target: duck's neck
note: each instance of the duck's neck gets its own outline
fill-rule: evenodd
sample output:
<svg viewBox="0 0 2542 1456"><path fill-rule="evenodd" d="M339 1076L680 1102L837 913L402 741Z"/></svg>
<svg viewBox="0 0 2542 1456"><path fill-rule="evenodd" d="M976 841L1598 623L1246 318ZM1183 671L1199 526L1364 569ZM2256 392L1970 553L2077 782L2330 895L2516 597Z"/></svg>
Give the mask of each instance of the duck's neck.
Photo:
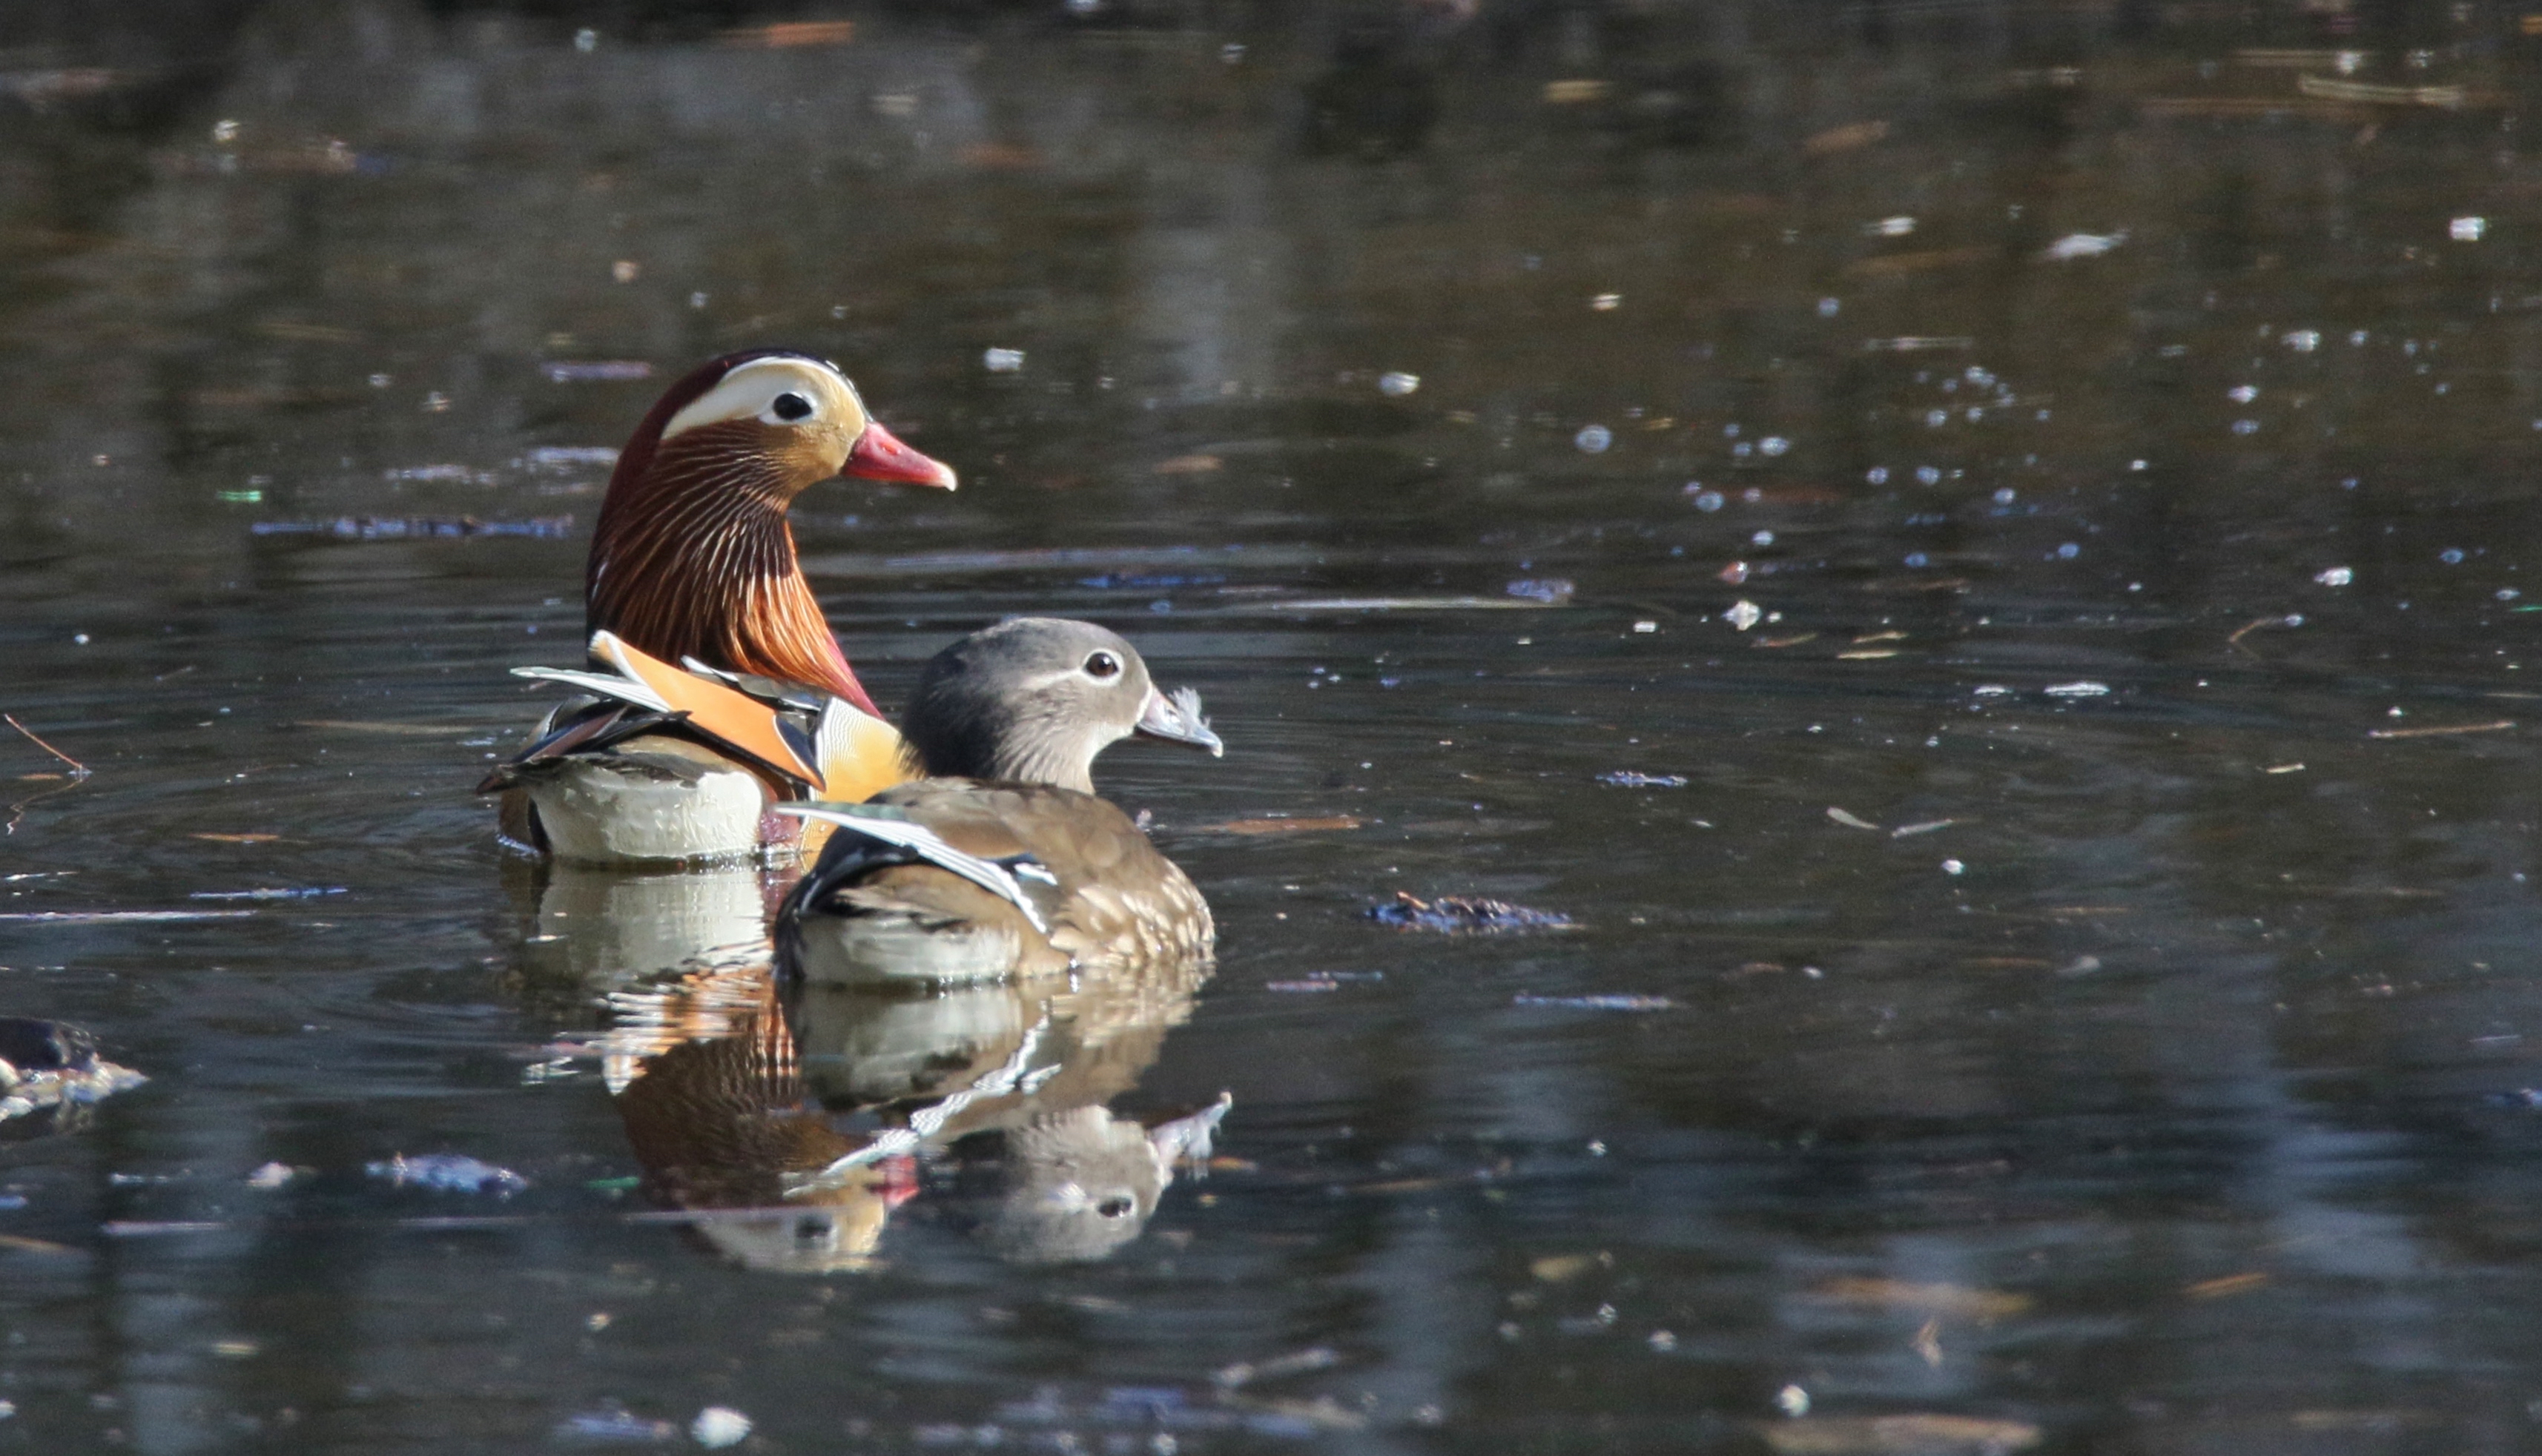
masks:
<svg viewBox="0 0 2542 1456"><path fill-rule="evenodd" d="M673 663L689 656L715 668L799 683L834 693L868 712L879 712L855 677L802 573L785 512L791 493L772 467L728 457L683 469L679 462L657 458L624 463L602 505L586 573L586 633L608 629L641 651ZM626 464L639 466L629 478Z"/></svg>

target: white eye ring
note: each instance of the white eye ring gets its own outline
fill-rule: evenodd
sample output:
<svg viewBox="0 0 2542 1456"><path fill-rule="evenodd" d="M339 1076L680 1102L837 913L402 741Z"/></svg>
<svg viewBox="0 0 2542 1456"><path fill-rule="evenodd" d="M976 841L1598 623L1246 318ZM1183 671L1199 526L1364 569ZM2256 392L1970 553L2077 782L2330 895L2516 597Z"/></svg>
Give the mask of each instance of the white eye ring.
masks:
<svg viewBox="0 0 2542 1456"><path fill-rule="evenodd" d="M1121 662L1117 656L1105 650L1099 650L1087 656L1082 668L1085 675L1097 681L1109 681L1119 676L1122 670Z"/></svg>

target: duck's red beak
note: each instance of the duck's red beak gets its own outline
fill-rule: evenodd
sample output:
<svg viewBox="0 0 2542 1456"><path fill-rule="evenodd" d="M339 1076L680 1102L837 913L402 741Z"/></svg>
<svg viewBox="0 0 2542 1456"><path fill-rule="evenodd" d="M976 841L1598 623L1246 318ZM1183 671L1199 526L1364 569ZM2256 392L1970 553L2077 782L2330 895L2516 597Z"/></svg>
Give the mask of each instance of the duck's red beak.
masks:
<svg viewBox="0 0 2542 1456"><path fill-rule="evenodd" d="M909 447L877 422L868 422L842 470L842 474L866 479L955 489L958 478L952 468Z"/></svg>

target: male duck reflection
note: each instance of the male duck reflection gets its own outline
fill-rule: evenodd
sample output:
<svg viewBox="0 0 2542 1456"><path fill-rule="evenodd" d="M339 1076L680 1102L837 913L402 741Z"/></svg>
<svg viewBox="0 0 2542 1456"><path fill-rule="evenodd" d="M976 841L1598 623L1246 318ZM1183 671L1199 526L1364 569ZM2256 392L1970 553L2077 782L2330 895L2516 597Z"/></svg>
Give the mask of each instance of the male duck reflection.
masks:
<svg viewBox="0 0 2542 1456"><path fill-rule="evenodd" d="M589 692L550 713L530 747L493 770L479 791L504 793L503 832L516 844L581 861L692 860L745 856L795 826L764 815L769 802L815 796L852 801L911 775L906 753L856 678L800 569L785 512L805 487L837 475L953 489L954 472L905 445L867 415L853 386L834 364L794 351L761 349L716 358L674 385L647 413L621 455L602 506L586 571L586 625L595 672L516 668Z"/></svg>
<svg viewBox="0 0 2542 1456"><path fill-rule="evenodd" d="M957 982L1207 957L1214 940L1213 918L1201 894L1127 816L1092 792L1091 762L1106 746L1134 734L1224 753L1189 689L1169 697L1155 687L1143 659L1122 637L1089 622L1016 618L955 642L928 662L901 726L927 777L883 790L860 806L784 804L780 813L832 822L840 829L781 910L777 940L785 969L815 983L887 981Z"/></svg>

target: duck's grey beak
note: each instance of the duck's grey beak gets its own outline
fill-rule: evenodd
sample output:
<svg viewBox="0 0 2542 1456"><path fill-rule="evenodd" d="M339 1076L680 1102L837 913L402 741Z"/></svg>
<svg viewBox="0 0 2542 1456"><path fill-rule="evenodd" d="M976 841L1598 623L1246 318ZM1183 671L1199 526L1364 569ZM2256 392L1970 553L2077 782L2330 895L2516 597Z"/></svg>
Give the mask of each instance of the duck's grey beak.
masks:
<svg viewBox="0 0 2542 1456"><path fill-rule="evenodd" d="M1187 688L1178 690L1170 698L1153 687L1133 730L1136 735L1207 749L1213 757L1223 757L1223 743L1211 729L1201 711L1200 699L1196 691Z"/></svg>

